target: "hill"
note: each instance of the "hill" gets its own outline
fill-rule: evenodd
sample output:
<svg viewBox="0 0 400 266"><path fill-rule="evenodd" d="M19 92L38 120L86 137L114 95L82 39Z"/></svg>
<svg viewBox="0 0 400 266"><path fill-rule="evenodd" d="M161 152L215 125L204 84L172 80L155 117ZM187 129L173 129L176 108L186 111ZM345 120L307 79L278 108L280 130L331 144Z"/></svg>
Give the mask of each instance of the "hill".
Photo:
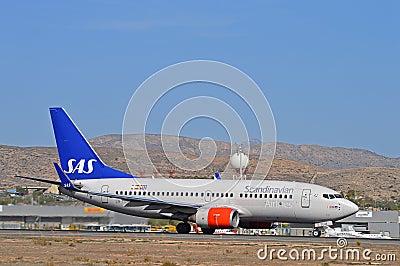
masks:
<svg viewBox="0 0 400 266"><path fill-rule="evenodd" d="M353 168L373 167L394 168L400 168L400 158L391 158L379 155L373 152L367 150L352 148L330 147L315 145L296 145L278 142L276 146L276 152L275 157L299 162L327 170L337 170ZM122 144L121 135L113 134L115 135L107 135L94 138L90 141L94 146L103 147L122 148ZM182 152L187 154L200 155L199 144L200 140L186 137L179 137L179 141ZM163 151L160 135L146 134L146 150L157 151ZM217 156L229 156L231 148L230 143L219 141L215 141L218 151ZM127 139L129 143L129 148L136 150L144 150L144 145L139 142L139 135L129 135ZM174 143L178 137L174 136L163 136L164 143L166 147L170 147ZM251 146L250 155L259 154L260 144L257 143ZM233 147L234 151L238 147Z"/></svg>

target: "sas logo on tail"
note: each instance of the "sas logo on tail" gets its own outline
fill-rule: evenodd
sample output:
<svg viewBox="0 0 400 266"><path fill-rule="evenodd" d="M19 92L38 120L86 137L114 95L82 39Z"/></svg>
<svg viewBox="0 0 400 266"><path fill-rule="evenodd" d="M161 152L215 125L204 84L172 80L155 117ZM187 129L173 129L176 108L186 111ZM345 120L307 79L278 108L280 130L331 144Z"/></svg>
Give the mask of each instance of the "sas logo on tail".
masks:
<svg viewBox="0 0 400 266"><path fill-rule="evenodd" d="M76 172L79 174L89 174L93 172L93 163L98 161L95 159L89 159L87 162L87 167L85 167L86 165L86 159L81 159L78 163L76 159L71 159L69 160L68 161L68 171L65 171L64 169L64 173L69 174L75 173Z"/></svg>

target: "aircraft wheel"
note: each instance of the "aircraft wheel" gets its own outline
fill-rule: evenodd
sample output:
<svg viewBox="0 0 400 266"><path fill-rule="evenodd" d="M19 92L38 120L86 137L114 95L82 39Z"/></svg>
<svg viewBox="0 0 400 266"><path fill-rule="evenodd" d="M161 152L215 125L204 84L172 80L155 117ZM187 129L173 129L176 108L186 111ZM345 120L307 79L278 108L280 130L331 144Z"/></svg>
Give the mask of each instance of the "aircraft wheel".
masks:
<svg viewBox="0 0 400 266"><path fill-rule="evenodd" d="M322 233L319 229L314 229L312 233L313 237L320 237Z"/></svg>
<svg viewBox="0 0 400 266"><path fill-rule="evenodd" d="M204 234L212 235L215 231L215 228L202 228L203 235Z"/></svg>
<svg viewBox="0 0 400 266"><path fill-rule="evenodd" d="M183 223L179 223L176 227L177 232L181 234L187 234L191 231L191 227L189 223L181 222Z"/></svg>

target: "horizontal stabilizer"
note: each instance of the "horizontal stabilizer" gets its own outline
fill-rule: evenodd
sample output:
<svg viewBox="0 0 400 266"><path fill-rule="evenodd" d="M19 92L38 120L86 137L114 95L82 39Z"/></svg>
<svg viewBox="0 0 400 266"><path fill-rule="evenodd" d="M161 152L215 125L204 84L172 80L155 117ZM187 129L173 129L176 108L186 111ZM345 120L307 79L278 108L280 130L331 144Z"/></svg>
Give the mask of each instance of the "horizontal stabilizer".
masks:
<svg viewBox="0 0 400 266"><path fill-rule="evenodd" d="M15 175L15 177L31 180L36 181L52 184L57 185L61 185L61 182L60 181L44 179L43 178L29 177L25 176Z"/></svg>

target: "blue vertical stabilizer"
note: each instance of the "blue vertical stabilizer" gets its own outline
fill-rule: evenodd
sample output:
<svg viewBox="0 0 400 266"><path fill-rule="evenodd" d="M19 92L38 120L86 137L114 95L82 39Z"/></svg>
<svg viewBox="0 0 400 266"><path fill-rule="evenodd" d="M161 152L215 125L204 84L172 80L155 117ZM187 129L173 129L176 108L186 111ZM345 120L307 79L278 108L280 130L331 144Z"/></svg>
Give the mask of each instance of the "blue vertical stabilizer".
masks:
<svg viewBox="0 0 400 266"><path fill-rule="evenodd" d="M56 108L50 108L50 113L52 121L54 133L57 145L61 166L65 174L71 179L88 179L111 178L128 178L133 176L129 174L113 169L103 163L96 153L75 125L63 108L58 107Z"/></svg>

